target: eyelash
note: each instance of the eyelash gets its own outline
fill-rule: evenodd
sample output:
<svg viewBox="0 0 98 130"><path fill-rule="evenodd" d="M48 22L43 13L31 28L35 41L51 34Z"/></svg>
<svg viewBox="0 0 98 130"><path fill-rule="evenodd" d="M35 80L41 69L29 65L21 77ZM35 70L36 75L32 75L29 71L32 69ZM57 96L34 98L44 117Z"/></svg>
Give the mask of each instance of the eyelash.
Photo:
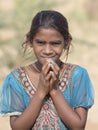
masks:
<svg viewBox="0 0 98 130"><path fill-rule="evenodd" d="M58 42L53 42L50 44L54 45L58 45L62 43Z"/></svg>
<svg viewBox="0 0 98 130"><path fill-rule="evenodd" d="M51 45L56 46L62 43L60 42L51 42ZM44 45L46 43L43 41L36 41L37 44Z"/></svg>
<svg viewBox="0 0 98 130"><path fill-rule="evenodd" d="M38 44L44 44L44 42L42 41L37 41Z"/></svg>

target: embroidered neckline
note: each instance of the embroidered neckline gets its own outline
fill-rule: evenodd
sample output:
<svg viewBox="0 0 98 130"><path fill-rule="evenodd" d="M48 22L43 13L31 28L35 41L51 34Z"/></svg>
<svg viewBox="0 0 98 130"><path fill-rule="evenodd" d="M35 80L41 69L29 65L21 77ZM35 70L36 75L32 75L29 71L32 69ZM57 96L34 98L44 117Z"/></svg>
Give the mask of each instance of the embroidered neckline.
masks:
<svg viewBox="0 0 98 130"><path fill-rule="evenodd" d="M36 91L36 89L32 83L31 82L28 76L25 72L25 71L24 67L21 67L16 70L18 70L20 79L22 84L26 91L30 96L31 97L33 97Z"/></svg>
<svg viewBox="0 0 98 130"><path fill-rule="evenodd" d="M33 125L33 129L56 129L60 130L60 126L59 117L56 111L55 107L51 98L46 97L43 102L42 108L40 113L38 117L34 126ZM18 73L19 73L19 77L18 77L21 82L23 87L30 96L31 97L33 97L36 91L36 90L33 84L32 84L28 75L26 72L25 67L21 67L17 69ZM74 67L76 66L72 64L65 64L65 66L66 66L62 72L59 84L59 86L58 86L61 92L63 92L66 88L66 86L68 85L69 79L72 77L70 77L72 73L70 72L72 72ZM66 129L66 126L63 127Z"/></svg>
<svg viewBox="0 0 98 130"><path fill-rule="evenodd" d="M26 91L30 96L31 97L33 97L36 91L36 89L34 85L32 83L29 77L25 71L25 68L23 67L18 68L17 70L19 73L19 78L22 84ZM68 84L69 79L71 70L75 67L74 66L73 64L66 63L68 64L65 64L65 67L63 73L61 75L58 83L58 87L61 92L63 92L66 88Z"/></svg>
<svg viewBox="0 0 98 130"><path fill-rule="evenodd" d="M61 76L60 81L58 86L60 91L63 92L66 88L67 87L70 76L71 69L72 71L74 67L74 65L72 64L67 63L62 75Z"/></svg>

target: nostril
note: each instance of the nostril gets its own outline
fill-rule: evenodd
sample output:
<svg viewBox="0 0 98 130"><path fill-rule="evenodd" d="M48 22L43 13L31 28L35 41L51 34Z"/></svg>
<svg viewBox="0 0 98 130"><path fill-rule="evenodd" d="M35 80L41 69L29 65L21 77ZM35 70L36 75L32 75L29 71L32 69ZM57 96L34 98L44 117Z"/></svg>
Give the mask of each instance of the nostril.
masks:
<svg viewBox="0 0 98 130"><path fill-rule="evenodd" d="M52 53L52 50L50 46L46 46L44 50L44 51L47 55L47 53Z"/></svg>

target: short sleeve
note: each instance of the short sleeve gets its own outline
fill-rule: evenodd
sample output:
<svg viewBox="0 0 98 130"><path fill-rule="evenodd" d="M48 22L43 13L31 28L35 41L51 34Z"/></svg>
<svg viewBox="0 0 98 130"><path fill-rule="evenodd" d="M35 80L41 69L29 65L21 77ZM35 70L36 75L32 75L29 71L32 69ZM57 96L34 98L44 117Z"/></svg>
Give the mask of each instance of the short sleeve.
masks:
<svg viewBox="0 0 98 130"><path fill-rule="evenodd" d="M87 70L81 67L76 67L74 71L74 75L72 83L73 88L72 93L72 104L73 108L80 107L90 108L94 103L94 90L90 79L88 74Z"/></svg>
<svg viewBox="0 0 98 130"><path fill-rule="evenodd" d="M15 78L13 77L11 73L5 78L5 79L2 87L0 91L0 113L6 115L17 115L21 114L24 110L26 106L25 107L24 93L22 88Z"/></svg>

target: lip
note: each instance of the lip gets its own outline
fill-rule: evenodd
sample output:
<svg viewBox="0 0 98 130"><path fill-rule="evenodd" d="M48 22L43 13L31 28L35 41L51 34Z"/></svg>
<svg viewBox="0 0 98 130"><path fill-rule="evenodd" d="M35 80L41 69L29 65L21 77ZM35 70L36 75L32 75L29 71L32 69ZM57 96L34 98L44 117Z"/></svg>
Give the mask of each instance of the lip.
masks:
<svg viewBox="0 0 98 130"><path fill-rule="evenodd" d="M43 59L48 60L54 60L56 58L54 57L42 57Z"/></svg>

